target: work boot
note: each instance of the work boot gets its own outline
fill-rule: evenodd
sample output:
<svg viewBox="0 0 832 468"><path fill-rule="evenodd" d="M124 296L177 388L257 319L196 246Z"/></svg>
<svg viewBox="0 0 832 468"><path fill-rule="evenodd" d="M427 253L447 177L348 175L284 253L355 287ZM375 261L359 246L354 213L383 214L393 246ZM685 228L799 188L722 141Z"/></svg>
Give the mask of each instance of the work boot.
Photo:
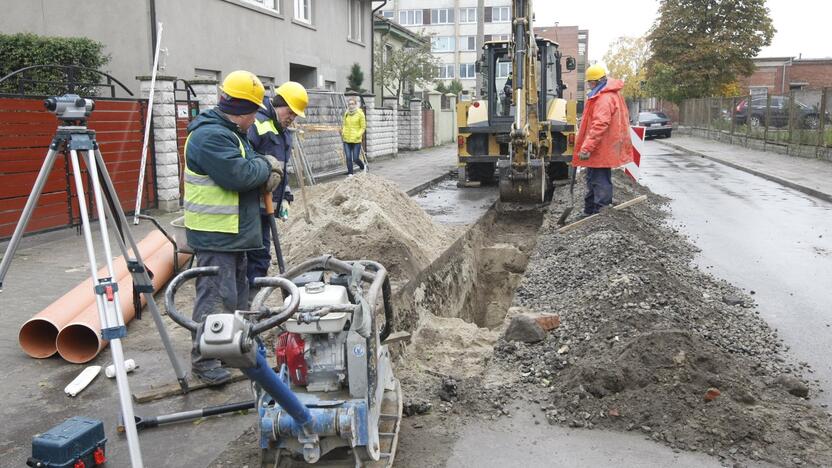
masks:
<svg viewBox="0 0 832 468"><path fill-rule="evenodd" d="M217 368L205 369L200 369L192 368L192 374L208 386L218 386L226 383L231 380L231 375L230 371L221 367L215 367Z"/></svg>

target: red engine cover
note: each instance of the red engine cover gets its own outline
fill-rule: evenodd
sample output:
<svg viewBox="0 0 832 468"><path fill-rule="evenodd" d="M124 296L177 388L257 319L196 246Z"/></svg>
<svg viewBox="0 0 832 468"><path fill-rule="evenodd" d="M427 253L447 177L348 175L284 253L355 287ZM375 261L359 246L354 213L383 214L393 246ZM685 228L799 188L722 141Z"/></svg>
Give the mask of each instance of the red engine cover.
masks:
<svg viewBox="0 0 832 468"><path fill-rule="evenodd" d="M304 351L305 343L300 334L294 333L286 332L278 336L275 352L276 356L276 362L279 369L284 364L286 364L291 383L298 386L307 386L307 364L304 358Z"/></svg>

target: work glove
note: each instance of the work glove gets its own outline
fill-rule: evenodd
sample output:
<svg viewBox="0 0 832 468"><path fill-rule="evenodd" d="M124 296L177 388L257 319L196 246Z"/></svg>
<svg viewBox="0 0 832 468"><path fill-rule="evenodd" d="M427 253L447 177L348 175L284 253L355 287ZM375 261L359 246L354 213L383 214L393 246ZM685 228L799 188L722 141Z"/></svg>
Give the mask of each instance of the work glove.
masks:
<svg viewBox="0 0 832 468"><path fill-rule="evenodd" d="M277 217L283 221L287 221L289 216L289 203L287 200L283 200L281 203L278 213Z"/></svg>
<svg viewBox="0 0 832 468"><path fill-rule="evenodd" d="M590 152L586 151L581 151L578 156L580 160L585 161L589 159L590 157Z"/></svg>
<svg viewBox="0 0 832 468"><path fill-rule="evenodd" d="M263 155L263 158L269 163L270 169L270 174L265 186L266 192L270 193L277 189L283 178L282 164L278 159L271 155Z"/></svg>

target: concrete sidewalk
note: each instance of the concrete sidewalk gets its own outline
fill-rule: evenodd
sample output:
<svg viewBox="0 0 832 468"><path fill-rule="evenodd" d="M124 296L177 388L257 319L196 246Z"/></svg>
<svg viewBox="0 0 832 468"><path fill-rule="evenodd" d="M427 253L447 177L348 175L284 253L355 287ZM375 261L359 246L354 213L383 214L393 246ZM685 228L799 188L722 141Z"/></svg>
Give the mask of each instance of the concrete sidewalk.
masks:
<svg viewBox="0 0 832 468"><path fill-rule="evenodd" d="M747 148L697 137L674 134L673 139L659 140L655 141L666 146L691 154L697 155L764 178L821 199L832 202L832 163L820 160L790 156Z"/></svg>
<svg viewBox="0 0 832 468"><path fill-rule="evenodd" d="M370 162L368 170L376 175L382 176L396 183L400 189L411 196L445 177L457 167L457 151L453 143L441 146L434 147L416 151L407 151L399 152L396 156ZM345 167L342 172L321 178L320 182L347 177ZM356 166L355 171L360 171Z"/></svg>

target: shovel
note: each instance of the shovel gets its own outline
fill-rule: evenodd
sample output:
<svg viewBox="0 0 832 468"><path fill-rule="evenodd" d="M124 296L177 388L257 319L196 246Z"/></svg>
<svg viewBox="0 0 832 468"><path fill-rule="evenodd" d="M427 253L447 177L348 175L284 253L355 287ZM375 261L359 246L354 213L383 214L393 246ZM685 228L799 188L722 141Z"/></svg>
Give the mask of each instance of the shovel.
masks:
<svg viewBox="0 0 832 468"><path fill-rule="evenodd" d="M557 221L557 225L561 226L565 225L566 220L573 210L575 205L574 194L574 189L576 177L577 170L578 169L571 165L569 169L570 173L570 195L571 203L563 212Z"/></svg>
<svg viewBox="0 0 832 468"><path fill-rule="evenodd" d="M278 232L274 215L275 210L271 193L264 193L264 201L265 209L270 225L271 234L277 259L279 271L281 274L285 272L285 265L278 237Z"/></svg>

